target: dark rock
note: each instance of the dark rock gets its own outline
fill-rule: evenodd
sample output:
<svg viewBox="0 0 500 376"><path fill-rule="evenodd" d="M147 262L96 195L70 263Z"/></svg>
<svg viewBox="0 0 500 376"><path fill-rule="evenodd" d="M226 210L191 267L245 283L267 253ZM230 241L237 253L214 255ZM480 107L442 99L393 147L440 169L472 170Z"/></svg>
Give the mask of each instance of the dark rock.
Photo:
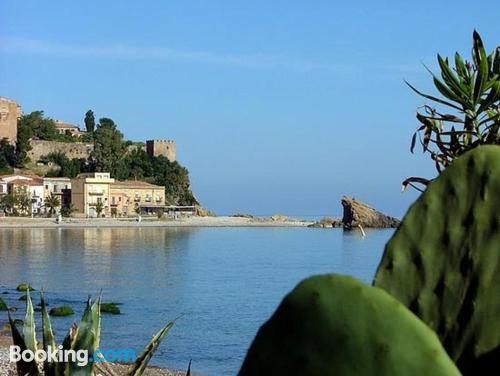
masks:
<svg viewBox="0 0 500 376"><path fill-rule="evenodd" d="M101 303L100 309L101 311L101 313L107 313L111 314L118 315L121 313L120 308L119 308L117 303Z"/></svg>
<svg viewBox="0 0 500 376"><path fill-rule="evenodd" d="M341 201L343 208L343 217L342 221L344 229L351 229L360 225L366 228L394 228L399 226L400 221L394 217L388 216L361 202L355 199L344 196Z"/></svg>
<svg viewBox="0 0 500 376"><path fill-rule="evenodd" d="M73 309L71 307L67 306L62 306L53 308L49 311L49 315L54 316L66 316L73 315L74 313Z"/></svg>
<svg viewBox="0 0 500 376"><path fill-rule="evenodd" d="M34 291L34 290L29 283L21 283L16 287L17 291L24 292L29 291L27 290Z"/></svg>

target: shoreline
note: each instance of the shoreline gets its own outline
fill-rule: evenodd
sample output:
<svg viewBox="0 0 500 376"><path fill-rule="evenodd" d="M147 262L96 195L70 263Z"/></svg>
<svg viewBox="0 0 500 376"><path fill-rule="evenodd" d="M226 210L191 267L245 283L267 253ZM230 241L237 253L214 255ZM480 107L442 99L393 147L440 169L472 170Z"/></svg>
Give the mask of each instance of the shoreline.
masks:
<svg viewBox="0 0 500 376"><path fill-rule="evenodd" d="M54 218L5 217L0 218L0 229L17 228L133 228L156 227L307 227L315 222L284 217L272 218L253 218L224 216L218 217L197 217L195 216L177 219L162 219L143 217L140 223L134 218L67 218L58 224Z"/></svg>
<svg viewBox="0 0 500 376"><path fill-rule="evenodd" d="M5 335L0 329L0 375L11 376L17 376L17 370L15 364L9 361L9 347L12 343L12 337ZM96 374L109 375L126 375L128 369L127 365L115 363L101 363L97 365ZM184 376L186 375L185 371L175 371L154 366L150 366L148 365L144 372L144 376Z"/></svg>

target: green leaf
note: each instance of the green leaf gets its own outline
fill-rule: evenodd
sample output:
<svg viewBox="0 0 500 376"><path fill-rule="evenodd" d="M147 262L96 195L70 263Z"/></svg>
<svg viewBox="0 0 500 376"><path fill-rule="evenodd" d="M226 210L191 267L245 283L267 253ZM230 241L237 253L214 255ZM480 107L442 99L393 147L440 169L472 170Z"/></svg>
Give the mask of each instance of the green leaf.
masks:
<svg viewBox="0 0 500 376"><path fill-rule="evenodd" d="M478 110L478 114L484 111L494 104L495 102L500 101L500 80L496 80L498 81L493 82L491 89L487 97L483 100L481 102L480 106Z"/></svg>
<svg viewBox="0 0 500 376"><path fill-rule="evenodd" d="M488 80L489 72L488 59L481 39L477 31L474 31L473 36L473 56L476 64L477 70L476 80L475 82L473 100L474 100L474 104L478 104L484 89L485 84Z"/></svg>
<svg viewBox="0 0 500 376"><path fill-rule="evenodd" d="M467 86L462 84L448 65L447 61L443 60L439 53L437 56L439 65L440 65L442 77L446 83L456 95L468 103L468 97Z"/></svg>
<svg viewBox="0 0 500 376"><path fill-rule="evenodd" d="M43 341L43 349L49 353L49 346L53 351L57 347L53 333L50 318L48 313L44 297L43 290L40 294L41 302L42 325ZM58 365L47 360L44 363L44 372L45 376L56 376L59 374L58 369Z"/></svg>
<svg viewBox="0 0 500 376"><path fill-rule="evenodd" d="M89 297L87 305L71 345L71 349L76 351L81 350L86 350L91 357L99 347L100 337L100 307L101 297L100 295L93 305ZM75 376L91 376L93 371L94 362L89 361L87 365L83 366L78 365L77 362L69 362L67 366L70 375Z"/></svg>
<svg viewBox="0 0 500 376"><path fill-rule="evenodd" d="M453 108L461 111L464 110L456 105L444 100L423 93L418 90L405 80L404 82L416 93L421 96L425 98L439 103Z"/></svg>
<svg viewBox="0 0 500 376"><path fill-rule="evenodd" d="M129 368L128 372L128 376L141 376L146 368L149 362L152 357L163 339L172 327L173 327L175 320L170 322L158 331L154 336L150 342L145 348L141 354L136 360L134 364Z"/></svg>
<svg viewBox="0 0 500 376"><path fill-rule="evenodd" d="M16 325L9 312L8 311L8 316L9 324L11 329L12 339L14 345L19 346L21 352L25 351L27 348L26 344L22 335L19 331ZM16 362L16 366L17 370L19 376L30 375L38 375L38 369L37 365L35 361L27 362L21 359L20 361Z"/></svg>
<svg viewBox="0 0 500 376"><path fill-rule="evenodd" d="M36 330L35 323L34 314L34 310L32 302L30 295L29 288L26 292L27 296L26 297L26 311L24 323L23 328L23 335L27 348L28 349L34 352L37 350Z"/></svg>

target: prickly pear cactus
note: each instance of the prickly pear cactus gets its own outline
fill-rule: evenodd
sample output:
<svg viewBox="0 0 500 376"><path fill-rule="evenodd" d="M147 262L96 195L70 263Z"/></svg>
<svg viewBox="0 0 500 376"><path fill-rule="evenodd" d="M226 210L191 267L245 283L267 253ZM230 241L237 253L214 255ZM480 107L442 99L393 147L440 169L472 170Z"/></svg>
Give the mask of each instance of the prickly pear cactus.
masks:
<svg viewBox="0 0 500 376"><path fill-rule="evenodd" d="M477 375L500 375L500 146L482 146L460 157L433 182L407 213L401 225L387 245L374 281L375 286L383 288L409 308L437 333L448 353L464 374Z"/></svg>
<svg viewBox="0 0 500 376"><path fill-rule="evenodd" d="M300 283L283 301L269 321L261 327L249 351L240 371L239 376L283 375L320 376L404 375L408 376L459 375L459 372L442 347L436 335L420 320L394 298L381 289L365 285L350 277L332 274L312 277Z"/></svg>

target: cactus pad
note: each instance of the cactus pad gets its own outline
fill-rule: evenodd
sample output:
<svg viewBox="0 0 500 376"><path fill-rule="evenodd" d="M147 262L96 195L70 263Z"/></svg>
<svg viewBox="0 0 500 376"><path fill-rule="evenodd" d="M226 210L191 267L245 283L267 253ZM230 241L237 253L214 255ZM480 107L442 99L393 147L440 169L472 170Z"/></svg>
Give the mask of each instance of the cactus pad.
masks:
<svg viewBox="0 0 500 376"><path fill-rule="evenodd" d="M434 181L430 184L425 192L410 208L401 225L387 245L373 284L384 289L403 303L437 333L448 353L464 374L500 374L500 146L481 146L457 159Z"/></svg>
<svg viewBox="0 0 500 376"><path fill-rule="evenodd" d="M394 298L381 289L365 285L349 276L329 275L311 277L300 283L283 301L268 322L261 327L249 351L240 371L239 376L282 375L322 376L365 375L403 375L408 376L459 375L458 371L442 347L436 335L425 324Z"/></svg>

